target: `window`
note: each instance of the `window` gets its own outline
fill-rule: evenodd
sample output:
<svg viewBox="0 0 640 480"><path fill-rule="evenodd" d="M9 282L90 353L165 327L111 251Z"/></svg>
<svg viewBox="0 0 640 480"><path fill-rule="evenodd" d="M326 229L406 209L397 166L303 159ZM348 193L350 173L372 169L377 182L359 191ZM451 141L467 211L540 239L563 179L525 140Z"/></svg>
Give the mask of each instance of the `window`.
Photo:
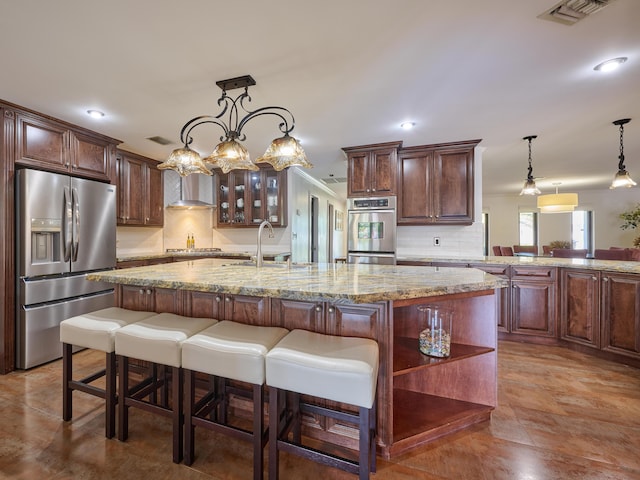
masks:
<svg viewBox="0 0 640 480"><path fill-rule="evenodd" d="M537 245L538 227L538 212L519 212L519 245Z"/></svg>
<svg viewBox="0 0 640 480"><path fill-rule="evenodd" d="M483 228L483 255L488 257L489 253L489 217L487 212L483 212L481 217Z"/></svg>
<svg viewBox="0 0 640 480"><path fill-rule="evenodd" d="M573 211L571 218L571 234L572 248L577 249L587 249L588 253L593 253L593 211Z"/></svg>

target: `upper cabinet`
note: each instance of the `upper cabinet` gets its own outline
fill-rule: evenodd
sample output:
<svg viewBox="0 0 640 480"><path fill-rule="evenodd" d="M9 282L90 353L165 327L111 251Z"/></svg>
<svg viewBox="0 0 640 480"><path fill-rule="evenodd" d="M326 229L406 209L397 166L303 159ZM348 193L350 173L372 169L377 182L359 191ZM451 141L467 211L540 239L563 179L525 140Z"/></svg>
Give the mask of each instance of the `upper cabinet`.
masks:
<svg viewBox="0 0 640 480"><path fill-rule="evenodd" d="M162 171L157 168L159 162L136 154L119 150L117 154L118 200L118 211L117 224L121 226L163 226L164 214L164 196Z"/></svg>
<svg viewBox="0 0 640 480"><path fill-rule="evenodd" d="M258 227L262 221L267 220L275 227L284 227L287 223L286 195L287 189L287 170L276 172L273 168L261 167L259 171L234 170L226 174L216 170L216 192L217 196L216 223L217 228L242 227Z"/></svg>
<svg viewBox="0 0 640 480"><path fill-rule="evenodd" d="M346 147L342 149L347 155L348 161L348 197L370 197L395 195L397 191L397 151L403 143L399 141L386 143L354 147Z"/></svg>
<svg viewBox="0 0 640 480"><path fill-rule="evenodd" d="M116 141L100 135L73 129L68 125L46 118L26 113L16 113L16 163L22 165L104 181L115 182L115 157Z"/></svg>
<svg viewBox="0 0 640 480"><path fill-rule="evenodd" d="M474 216L474 149L480 140L404 148L400 150L398 157L398 212L397 219L398 225L420 225L435 224L472 225Z"/></svg>

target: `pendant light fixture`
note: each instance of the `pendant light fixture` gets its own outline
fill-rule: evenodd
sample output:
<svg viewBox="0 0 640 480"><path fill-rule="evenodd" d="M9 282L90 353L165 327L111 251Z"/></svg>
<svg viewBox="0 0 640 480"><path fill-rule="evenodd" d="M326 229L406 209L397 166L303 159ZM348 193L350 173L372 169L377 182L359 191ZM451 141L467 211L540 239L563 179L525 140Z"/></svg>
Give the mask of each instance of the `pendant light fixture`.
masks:
<svg viewBox="0 0 640 480"><path fill-rule="evenodd" d="M521 191L519 195L538 195L542 192L536 186L532 172L531 141L538 137L535 135L531 135L522 138L528 141L528 173L527 178Z"/></svg>
<svg viewBox="0 0 640 480"><path fill-rule="evenodd" d="M215 82L223 91L217 102L222 109L217 116L205 115L196 117L188 121L182 128L180 138L183 147L174 150L166 161L158 166L159 169L173 169L183 177L193 173L212 175L208 165L219 168L225 173L234 170L258 170L258 166L252 162L248 150L240 143L247 138L243 133L244 126L253 119L260 116L271 115L278 117L280 131L285 135L273 140L264 155L256 160L256 163L270 163L276 171L292 166L312 167L297 139L288 134L294 129L295 121L293 115L286 108L275 106L262 107L255 110L248 110L245 104L251 101L248 91L249 86L257 84L250 75ZM191 133L194 128L204 124L215 124L222 128L224 134L214 149L212 154L203 159L200 155L189 147L193 140ZM228 95L226 91L244 87L244 92L233 98ZM223 117L228 113L227 122ZM242 117L242 112L247 112Z"/></svg>
<svg viewBox="0 0 640 480"><path fill-rule="evenodd" d="M614 120L613 124L619 126L620 136L620 153L619 157L618 171L615 175L612 183L610 189L621 187L625 187L629 188L638 184L632 180L624 165L623 139L624 125L630 122L631 119L627 119Z"/></svg>
<svg viewBox="0 0 640 480"><path fill-rule="evenodd" d="M541 195L537 197L537 206L540 210L540 213L558 213L573 212L578 204L578 197L577 193L558 193L558 187L561 183L554 183L556 190L556 194L551 194Z"/></svg>

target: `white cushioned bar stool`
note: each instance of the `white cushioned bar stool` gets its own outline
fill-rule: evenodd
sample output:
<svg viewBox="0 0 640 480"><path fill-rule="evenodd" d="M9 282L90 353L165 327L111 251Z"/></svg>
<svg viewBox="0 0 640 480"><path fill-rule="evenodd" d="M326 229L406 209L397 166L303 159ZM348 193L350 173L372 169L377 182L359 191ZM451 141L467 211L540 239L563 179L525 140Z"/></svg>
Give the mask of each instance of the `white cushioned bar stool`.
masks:
<svg viewBox="0 0 640 480"><path fill-rule="evenodd" d="M61 322L60 327L60 340L63 345L63 420L68 421L72 419L72 392L76 390L105 399L105 436L110 439L115 435L116 419L115 413L117 400L116 381L115 331L127 325L155 315L155 312L129 310L116 307L110 307L103 309L72 317ZM106 353L105 368L77 381L73 379L73 346L102 351ZM105 376L105 388L101 388L91 383Z"/></svg>
<svg viewBox="0 0 640 480"><path fill-rule="evenodd" d="M376 393L379 358L378 343L371 339L325 335L303 330L293 330L266 354L266 382L269 387L269 480L277 480L279 472L279 452L284 451L353 473L358 474L360 479L369 479L369 472L375 472L376 466L375 439ZM357 425L359 429L359 452L357 461L305 446L301 437L301 413L317 414ZM358 408L358 414L328 408L300 401L300 394L347 404ZM287 396L292 397L285 409L281 408Z"/></svg>
<svg viewBox="0 0 640 480"><path fill-rule="evenodd" d="M125 441L128 437L128 407L134 407L172 419L173 463L180 463L183 455L183 391L182 344L188 338L216 323L217 320L206 318L194 318L168 313L162 313L147 319L126 326L117 331L115 337L115 351L117 356L119 380L119 392L118 403L119 407L118 440ZM171 404L158 404L154 402L156 389L160 386L165 387L166 376L159 381L155 377L157 369L152 368L152 377L148 377L131 388L129 386L129 358L141 360L168 367L171 373Z"/></svg>
<svg viewBox="0 0 640 480"><path fill-rule="evenodd" d="M185 340L182 346L182 362L185 378L185 454L184 463L191 466L194 459L195 426L199 426L252 442L253 448L253 477L257 480L263 478L263 450L268 437L264 422L265 354L289 332L285 328L249 325L230 321L222 321ZM226 412L227 400L227 380L233 380L251 384L253 407L253 424L251 432L239 426L228 424ZM196 400L195 390L196 371L212 375L223 381L212 382L212 387L200 399Z"/></svg>

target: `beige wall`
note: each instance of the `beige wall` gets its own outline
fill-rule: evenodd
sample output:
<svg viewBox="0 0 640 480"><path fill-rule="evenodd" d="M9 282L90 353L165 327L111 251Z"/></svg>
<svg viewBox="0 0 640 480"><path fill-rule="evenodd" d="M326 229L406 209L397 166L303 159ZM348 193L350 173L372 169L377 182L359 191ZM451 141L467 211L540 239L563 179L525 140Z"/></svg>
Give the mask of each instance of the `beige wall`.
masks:
<svg viewBox="0 0 640 480"><path fill-rule="evenodd" d="M640 202L640 189L636 187L631 189L577 191L579 195L579 204L578 209L589 210L593 211L595 227L594 243L596 248L608 248L612 246L631 246L634 238L640 235L640 231L626 230L619 229L621 222L618 217L619 213L632 207ZM529 211L537 211L535 197L514 195L486 195L483 199L483 210L489 214L489 245L513 245L519 243L518 216L520 210ZM553 240L570 240L570 214L539 214L539 245L547 244Z"/></svg>

